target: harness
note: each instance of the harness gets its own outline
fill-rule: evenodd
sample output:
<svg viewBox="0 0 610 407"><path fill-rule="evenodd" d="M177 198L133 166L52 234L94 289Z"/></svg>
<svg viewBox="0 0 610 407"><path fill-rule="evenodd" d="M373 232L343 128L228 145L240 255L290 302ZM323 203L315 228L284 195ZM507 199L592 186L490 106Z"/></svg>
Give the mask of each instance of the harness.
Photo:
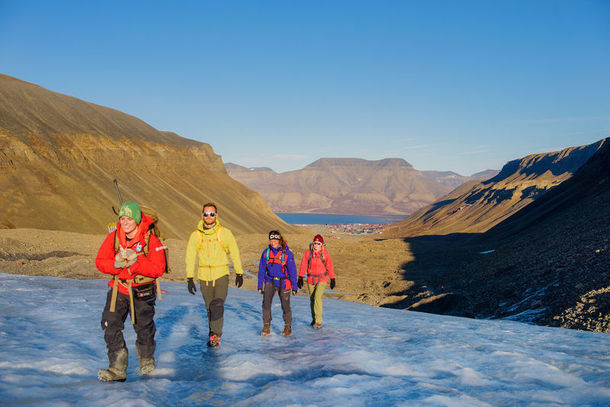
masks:
<svg viewBox="0 0 610 407"><path fill-rule="evenodd" d="M128 289L130 304L130 313L132 324L135 325L134 299L133 296L133 283L140 285L156 283L156 291L158 300L162 300L160 285L158 279L140 275L133 276L135 277L131 279L120 279L115 274L113 285L113 289L109 312L116 312L116 304L118 293L118 284L120 283ZM151 234L151 230L148 230L145 234L144 239L145 243L141 251L137 252L138 256L143 255L148 257L149 251L149 243ZM118 234L118 230L115 230L114 235L114 248L115 254L120 250L120 244ZM168 266L166 261L166 271Z"/></svg>
<svg viewBox="0 0 610 407"><path fill-rule="evenodd" d="M225 228L218 224L216 232L216 241L224 253L228 253L228 251L222 243L221 238L221 231ZM210 279L214 288L215 284L215 280L212 280L212 269L219 268L224 268L229 264L220 265L214 266L211 265L203 266L199 267L206 267L209 269ZM197 230L199 233L199 238L198 251L196 252L200 253L202 249L205 239L205 234L197 228ZM207 281L206 284L207 286Z"/></svg>
<svg viewBox="0 0 610 407"><path fill-rule="evenodd" d="M280 250L274 255L270 247L267 247L265 252L266 262L266 275L273 281L279 282L280 289L282 289L282 283L284 283L284 287L286 286L285 282L288 278L286 266L286 259L285 250ZM284 277L273 277L269 275L269 263L274 263L282 265L282 272L284 273Z"/></svg>
<svg viewBox="0 0 610 407"><path fill-rule="evenodd" d="M320 258L322 263L324 267L324 272L319 274L312 274L310 272L312 260L314 257L313 242L309 246L309 251L310 251L308 259L307 273L308 277L312 278L313 284L314 286L320 282L321 278L328 275L328 270L326 264L326 259L324 255L325 248L324 244L320 252Z"/></svg>

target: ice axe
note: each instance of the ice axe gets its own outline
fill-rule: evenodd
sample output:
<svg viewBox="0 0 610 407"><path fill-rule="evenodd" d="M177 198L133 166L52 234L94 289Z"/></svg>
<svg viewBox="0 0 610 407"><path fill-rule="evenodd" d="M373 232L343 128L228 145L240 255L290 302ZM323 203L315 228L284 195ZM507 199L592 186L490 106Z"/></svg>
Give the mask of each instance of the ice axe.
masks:
<svg viewBox="0 0 610 407"><path fill-rule="evenodd" d="M118 183L117 179L114 179L113 181L119 200L121 206L123 205L123 201L118 184ZM114 208L116 207L112 206L113 211L118 217L118 211Z"/></svg>

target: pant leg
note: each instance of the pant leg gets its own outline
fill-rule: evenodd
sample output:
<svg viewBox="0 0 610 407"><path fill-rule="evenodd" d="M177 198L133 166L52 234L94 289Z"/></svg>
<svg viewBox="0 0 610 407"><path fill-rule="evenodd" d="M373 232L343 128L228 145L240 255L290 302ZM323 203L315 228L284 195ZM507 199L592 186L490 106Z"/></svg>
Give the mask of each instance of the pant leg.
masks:
<svg viewBox="0 0 610 407"><path fill-rule="evenodd" d="M112 295L112 289L110 289L107 294L106 304L102 313L101 323L101 327L104 332L104 339L106 343L109 360L114 360L117 353L121 350L126 348L126 346L123 335L124 324L129 310L129 296L121 293L117 293L117 296L115 312L110 312L110 307Z"/></svg>
<svg viewBox="0 0 610 407"><path fill-rule="evenodd" d="M262 305L263 321L265 323L270 323L272 319L271 309L273 297L275 293L278 288L273 285L273 284L269 282L265 282L263 288L263 301Z"/></svg>
<svg viewBox="0 0 610 407"><path fill-rule="evenodd" d="M155 306L155 297L149 301L143 301L134 299L135 318L136 322L134 329L137 335L136 344L137 353L139 358L153 358L156 345L154 338L156 331L156 327L154 322Z"/></svg>
<svg viewBox="0 0 610 407"><path fill-rule="evenodd" d="M315 285L308 285L309 290L310 294L310 303L312 311L312 317L315 323L322 323L322 319L323 305L322 300L323 296L327 283L325 282L319 282Z"/></svg>
<svg viewBox="0 0 610 407"><path fill-rule="evenodd" d="M315 296L314 298L315 290L315 285L307 283L308 290L310 302L310 310L313 323L314 321L315 323L315 317L314 302Z"/></svg>
<svg viewBox="0 0 610 407"><path fill-rule="evenodd" d="M228 292L229 276L226 275L208 284L203 281L200 285L201 291L206 307L209 325L209 335L216 334L221 337L224 320L223 316L224 312L224 305Z"/></svg>
<svg viewBox="0 0 610 407"><path fill-rule="evenodd" d="M290 302L291 290L279 290L279 295L281 303L283 314L283 319L286 324L290 325L292 320L292 315L291 306Z"/></svg>

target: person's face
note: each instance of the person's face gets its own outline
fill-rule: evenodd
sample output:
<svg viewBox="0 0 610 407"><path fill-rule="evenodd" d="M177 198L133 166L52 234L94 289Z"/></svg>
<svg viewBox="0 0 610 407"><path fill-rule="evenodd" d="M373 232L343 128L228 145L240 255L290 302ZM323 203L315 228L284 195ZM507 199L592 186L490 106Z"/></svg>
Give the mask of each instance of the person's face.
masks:
<svg viewBox="0 0 610 407"><path fill-rule="evenodd" d="M127 236L131 238L130 234L132 234L136 231L137 227L137 223L131 218L126 216L122 216L119 220L121 225L121 227L126 234Z"/></svg>
<svg viewBox="0 0 610 407"><path fill-rule="evenodd" d="M314 241L316 242L313 242L314 247L314 251L320 251L322 247L322 243L318 241Z"/></svg>
<svg viewBox="0 0 610 407"><path fill-rule="evenodd" d="M202 214L202 218L204 222L204 226L207 228L210 228L214 226L216 222L217 212L216 214L216 210L214 207L208 206L210 207L204 207L204 210Z"/></svg>
<svg viewBox="0 0 610 407"><path fill-rule="evenodd" d="M271 247L276 248L278 248L280 245L280 240L278 239L271 239L269 240Z"/></svg>

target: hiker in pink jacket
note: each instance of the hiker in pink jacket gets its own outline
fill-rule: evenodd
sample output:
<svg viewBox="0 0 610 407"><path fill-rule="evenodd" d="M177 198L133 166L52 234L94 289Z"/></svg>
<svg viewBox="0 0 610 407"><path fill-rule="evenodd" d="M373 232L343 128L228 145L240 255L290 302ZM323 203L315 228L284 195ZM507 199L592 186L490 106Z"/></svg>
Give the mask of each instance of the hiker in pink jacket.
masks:
<svg viewBox="0 0 610 407"><path fill-rule="evenodd" d="M304 254L300 266L299 275L297 283L298 288L302 288L303 284L303 278L307 273L307 285L309 290L312 319L311 325L318 330L322 325L322 312L323 310L322 299L326 286L330 278L330 290L334 289L335 285L335 277L332 259L326 248L323 237L317 233L308 249Z"/></svg>

